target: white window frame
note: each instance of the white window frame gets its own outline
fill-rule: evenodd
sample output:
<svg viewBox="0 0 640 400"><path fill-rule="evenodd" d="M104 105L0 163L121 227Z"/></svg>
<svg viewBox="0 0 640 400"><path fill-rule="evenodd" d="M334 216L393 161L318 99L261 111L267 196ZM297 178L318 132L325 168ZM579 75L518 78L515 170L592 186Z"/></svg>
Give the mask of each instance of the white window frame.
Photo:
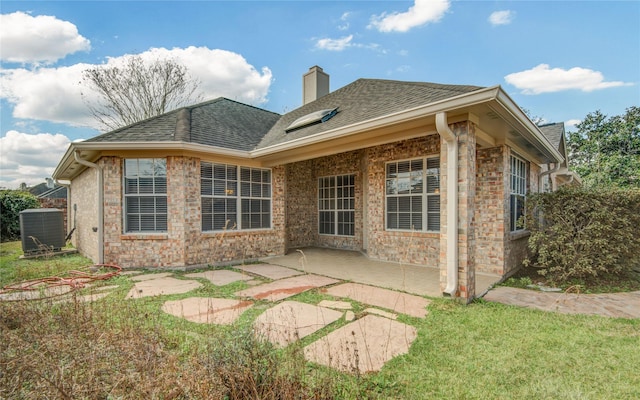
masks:
<svg viewBox="0 0 640 400"><path fill-rule="evenodd" d="M123 176L122 180L123 190L123 233L163 233L168 231L167 168L166 158L132 158L123 160ZM152 165L150 170L141 170L141 163L144 159L146 165L150 161ZM136 207L138 212L129 212L130 207ZM137 218L137 224L133 222Z"/></svg>
<svg viewBox="0 0 640 400"><path fill-rule="evenodd" d="M272 194L273 186L271 169L249 167L229 164L201 161L200 175L201 191L201 232L219 232L227 230L267 230L272 228L273 203ZM214 210L216 201L220 207L224 202L224 212ZM212 175L205 176L205 168L210 168ZM218 217L223 214L223 221Z"/></svg>
<svg viewBox="0 0 640 400"><path fill-rule="evenodd" d="M431 155L424 157L390 161L385 163L385 231L399 231L440 232L440 217L440 182L441 172L439 155ZM408 217L411 222L416 219L421 225L418 230L412 222L410 227L400 227L402 217ZM410 199L403 201L405 204L408 200L409 211L401 211L401 199ZM408 163L408 171L399 172L399 165ZM422 161L422 166L420 170L412 168ZM413 203L419 199L419 210L413 210L414 205L417 209L418 205ZM429 168L429 164L433 165L437 160L437 167ZM437 229L429 229L430 225L437 225ZM420 189L411 188L415 185L420 185ZM395 165L395 173L392 169L391 165ZM430 204L432 209L428 210Z"/></svg>
<svg viewBox="0 0 640 400"><path fill-rule="evenodd" d="M509 202L510 224L510 232L515 232L524 230L525 226L518 226L518 221L520 217L524 215L524 211L526 204L526 197L528 189L529 164L524 158L512 153L510 156L510 198Z"/></svg>
<svg viewBox="0 0 640 400"><path fill-rule="evenodd" d="M318 233L321 235L354 237L355 233L355 174L346 174L342 175L327 176L318 178ZM323 223L323 214L331 216L331 220L327 223ZM325 227L331 228L330 232L323 231ZM347 181L345 185L345 178Z"/></svg>

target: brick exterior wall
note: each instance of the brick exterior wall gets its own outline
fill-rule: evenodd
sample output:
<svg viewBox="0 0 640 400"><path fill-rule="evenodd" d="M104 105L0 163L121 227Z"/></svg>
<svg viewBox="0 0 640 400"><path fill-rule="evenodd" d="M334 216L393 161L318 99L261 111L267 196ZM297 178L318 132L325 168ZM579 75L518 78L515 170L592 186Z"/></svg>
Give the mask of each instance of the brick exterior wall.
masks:
<svg viewBox="0 0 640 400"><path fill-rule="evenodd" d="M167 199L168 213L167 222L168 228L166 233L139 234L135 233L123 233L122 159L118 157L103 157L100 162L104 169L105 191L105 262L118 264L123 267L179 267L203 265L217 265L244 261L272 255L284 254L284 167L277 167L272 170L273 184L272 229L263 230L229 231L217 233L201 232L200 160L196 158L181 157L167 157Z"/></svg>
<svg viewBox="0 0 640 400"><path fill-rule="evenodd" d="M503 274L505 264L505 247L509 229L508 194L509 174L508 148L503 145L498 147L477 149L476 225L477 233L476 271L494 274Z"/></svg>
<svg viewBox="0 0 640 400"><path fill-rule="evenodd" d="M311 246L326 247L351 250L362 250L363 246L362 186L362 164L364 151L360 150L291 164L286 166L287 186L287 244L288 248ZM318 179L322 177L336 176L338 175L355 175L355 211L354 215L355 227L354 236L344 236L319 234L318 221Z"/></svg>
<svg viewBox="0 0 640 400"><path fill-rule="evenodd" d="M367 216L368 254L371 258L388 261L437 267L440 248L439 233L387 231L385 227L385 188L386 176L385 165L387 161L401 160L440 154L440 137L436 134L400 142L370 148L366 149L367 180L368 184L367 195ZM443 188L441 180L441 194ZM441 174L443 169L441 163Z"/></svg>
<svg viewBox="0 0 640 400"><path fill-rule="evenodd" d="M70 229L77 228L71 239L72 243L78 250L82 254L98 263L98 199L97 174L94 169L89 168L84 171L76 178L71 182L71 188L68 199L70 206L71 215L69 219L69 223Z"/></svg>

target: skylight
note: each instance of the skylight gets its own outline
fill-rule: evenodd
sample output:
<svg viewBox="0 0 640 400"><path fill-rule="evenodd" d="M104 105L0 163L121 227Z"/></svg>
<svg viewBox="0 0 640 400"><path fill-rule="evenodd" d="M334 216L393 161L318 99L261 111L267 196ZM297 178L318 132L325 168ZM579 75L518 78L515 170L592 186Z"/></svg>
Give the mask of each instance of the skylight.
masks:
<svg viewBox="0 0 640 400"><path fill-rule="evenodd" d="M314 112L306 115L297 119L290 124L284 131L288 132L304 127L320 123L323 123L327 121L337 114L337 107L332 109L326 109Z"/></svg>

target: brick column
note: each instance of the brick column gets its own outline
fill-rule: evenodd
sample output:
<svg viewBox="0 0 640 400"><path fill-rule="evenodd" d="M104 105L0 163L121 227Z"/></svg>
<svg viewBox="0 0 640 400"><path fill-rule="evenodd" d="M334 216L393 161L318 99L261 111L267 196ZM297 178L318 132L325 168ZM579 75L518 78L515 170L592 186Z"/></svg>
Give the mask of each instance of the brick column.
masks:
<svg viewBox="0 0 640 400"><path fill-rule="evenodd" d="M458 240L458 285L457 296L468 302L472 300L475 294L475 224L474 220L475 204L476 170L476 151L475 126L470 120L450 125L451 130L455 133L458 141ZM447 196L452 195L446 191L448 177L446 173L447 169L447 145L445 140L441 138L441 198L440 202L441 206L440 253L440 280L441 290L445 289L447 278L447 232L450 227L446 226L447 216Z"/></svg>

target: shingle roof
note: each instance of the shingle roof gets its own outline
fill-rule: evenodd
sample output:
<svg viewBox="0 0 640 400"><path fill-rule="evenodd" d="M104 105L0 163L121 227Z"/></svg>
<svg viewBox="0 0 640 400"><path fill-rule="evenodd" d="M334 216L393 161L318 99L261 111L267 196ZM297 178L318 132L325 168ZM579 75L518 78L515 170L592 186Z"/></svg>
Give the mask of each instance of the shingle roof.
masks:
<svg viewBox="0 0 640 400"><path fill-rule="evenodd" d="M538 126L539 128L544 135L546 136L549 141L554 147L555 149L560 150L561 140L563 136L565 131L564 127L564 123L560 122L561 123L552 123Z"/></svg>
<svg viewBox="0 0 640 400"><path fill-rule="evenodd" d="M481 89L482 87L466 85L448 85L420 82L412 82L372 79L360 79L284 115L279 120L269 131L256 148L261 148L308 136L344 126L391 114L422 105L424 105ZM316 111L334 108L338 106L338 113L325 123L307 126L287 133L286 129L292 122L301 117Z"/></svg>
<svg viewBox="0 0 640 400"><path fill-rule="evenodd" d="M181 141L246 151L254 148L278 119L280 115L269 111L224 98L219 98L214 100L176 110L88 139L87 142L140 142L163 141Z"/></svg>
<svg viewBox="0 0 640 400"><path fill-rule="evenodd" d="M224 98L220 98L196 105L179 109L88 139L87 142L128 142L181 141L245 151L261 148L299 138L402 111L478 90L483 87L464 85L448 85L420 82L409 82L373 79L360 79L284 115L279 114ZM337 107L339 112L325 123L308 126L288 132L284 131L294 120L313 112Z"/></svg>

